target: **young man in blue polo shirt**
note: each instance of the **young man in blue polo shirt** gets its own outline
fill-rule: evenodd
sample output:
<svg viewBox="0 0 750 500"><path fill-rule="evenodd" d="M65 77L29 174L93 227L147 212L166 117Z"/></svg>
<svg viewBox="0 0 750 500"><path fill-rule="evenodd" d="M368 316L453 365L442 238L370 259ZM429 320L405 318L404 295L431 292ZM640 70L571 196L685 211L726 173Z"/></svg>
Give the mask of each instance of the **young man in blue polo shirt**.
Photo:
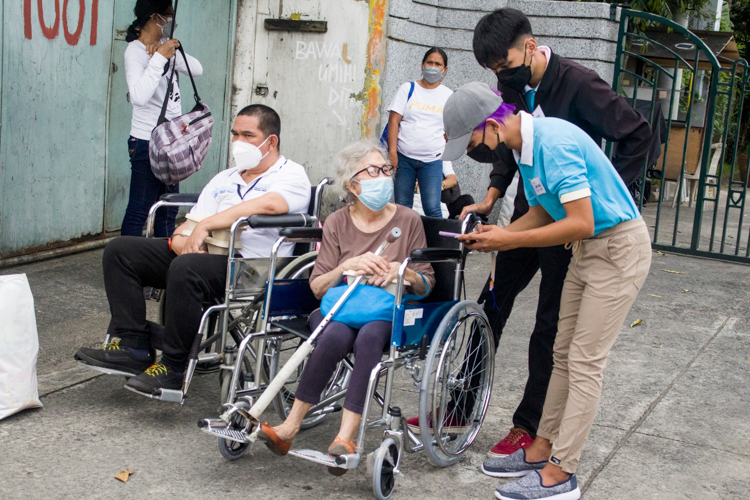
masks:
<svg viewBox="0 0 750 500"><path fill-rule="evenodd" d="M501 251L526 247L538 248L564 244L573 248L573 254L563 286L557 335L554 347L554 365L536 438L528 449L520 449L509 456L489 459L481 467L486 474L497 477L523 477L496 489L496 497L502 499L530 499L575 500L580 498L575 472L599 404L604 367L610 350L649 270L651 258L650 235L623 181L597 144L583 131L571 123L555 118L535 118L524 112L514 115L514 108L504 103L499 93L485 84L475 82L464 85L451 96L444 109L444 123L448 141L442 160L455 160L468 150L496 150L501 143L512 151L523 180L530 211L506 227L483 225L474 233L458 237L472 250Z"/></svg>

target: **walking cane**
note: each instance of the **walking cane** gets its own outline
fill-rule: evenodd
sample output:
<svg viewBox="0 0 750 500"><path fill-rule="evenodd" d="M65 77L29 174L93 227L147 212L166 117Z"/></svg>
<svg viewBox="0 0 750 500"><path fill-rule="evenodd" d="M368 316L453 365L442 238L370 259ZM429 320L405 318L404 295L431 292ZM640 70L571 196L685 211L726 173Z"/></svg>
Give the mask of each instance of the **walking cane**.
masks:
<svg viewBox="0 0 750 500"><path fill-rule="evenodd" d="M363 280L364 276L360 275L349 286L312 334L296 351L274 378L249 411L250 416L257 421L270 403L292 374L305 359L313 349L313 343L343 304L353 292L355 288ZM388 246L401 236L400 228L393 228L388 236L375 251L375 255L380 256Z"/></svg>

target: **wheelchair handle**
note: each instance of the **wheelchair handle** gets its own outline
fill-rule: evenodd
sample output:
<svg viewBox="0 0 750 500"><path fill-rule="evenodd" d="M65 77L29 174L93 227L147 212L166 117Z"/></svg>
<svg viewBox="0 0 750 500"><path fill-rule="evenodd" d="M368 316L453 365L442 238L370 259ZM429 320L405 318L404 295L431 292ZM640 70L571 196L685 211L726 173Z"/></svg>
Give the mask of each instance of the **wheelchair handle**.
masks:
<svg viewBox="0 0 750 500"><path fill-rule="evenodd" d="M250 409L249 413L256 422L260 422L260 417L292 374L306 358L313 348L313 343L345 302L364 278L364 275L360 275L349 286L308 339L301 345L268 385L266 389ZM389 245L401 236L401 230L394 227L375 252L375 255L381 255ZM259 426L254 435L258 432Z"/></svg>

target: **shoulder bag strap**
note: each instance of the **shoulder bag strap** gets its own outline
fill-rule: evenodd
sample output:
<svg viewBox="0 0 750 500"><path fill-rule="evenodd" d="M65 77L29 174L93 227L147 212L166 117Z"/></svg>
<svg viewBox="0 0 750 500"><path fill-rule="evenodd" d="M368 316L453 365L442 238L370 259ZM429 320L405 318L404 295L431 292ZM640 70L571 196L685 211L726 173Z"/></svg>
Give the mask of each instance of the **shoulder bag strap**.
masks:
<svg viewBox="0 0 750 500"><path fill-rule="evenodd" d="M166 118L166 112L169 99L172 92L173 86L173 79L176 67L176 59L173 65L172 63L172 72L171 72L167 89L164 100L159 117L157 121L157 126L168 121Z"/></svg>
<svg viewBox="0 0 750 500"><path fill-rule="evenodd" d="M177 50L181 53L185 63L188 73L194 92L194 98L197 104L200 102L200 99L194 79L192 75L186 55L182 45L180 45Z"/></svg>
<svg viewBox="0 0 750 500"><path fill-rule="evenodd" d="M410 89L407 96L407 100L405 105L404 112L402 115L403 116L408 109L408 105L411 98L413 94L415 87L415 82L411 81L413 82L410 82Z"/></svg>

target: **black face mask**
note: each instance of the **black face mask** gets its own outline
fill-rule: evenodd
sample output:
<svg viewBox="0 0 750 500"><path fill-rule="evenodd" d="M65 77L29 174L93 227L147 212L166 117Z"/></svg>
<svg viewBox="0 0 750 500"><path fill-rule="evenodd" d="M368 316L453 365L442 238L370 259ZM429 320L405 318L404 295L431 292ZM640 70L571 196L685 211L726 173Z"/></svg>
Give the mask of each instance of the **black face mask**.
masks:
<svg viewBox="0 0 750 500"><path fill-rule="evenodd" d="M510 68L500 71L496 74L499 85L503 85L515 90L521 94L523 94L526 86L529 84L532 74L530 65L525 64L525 54L523 64L517 67Z"/></svg>
<svg viewBox="0 0 750 500"><path fill-rule="evenodd" d="M483 137L482 142L467 153L470 158L480 163L494 163L499 161L499 147L495 150L490 149L484 142L485 138L486 128L483 132Z"/></svg>

